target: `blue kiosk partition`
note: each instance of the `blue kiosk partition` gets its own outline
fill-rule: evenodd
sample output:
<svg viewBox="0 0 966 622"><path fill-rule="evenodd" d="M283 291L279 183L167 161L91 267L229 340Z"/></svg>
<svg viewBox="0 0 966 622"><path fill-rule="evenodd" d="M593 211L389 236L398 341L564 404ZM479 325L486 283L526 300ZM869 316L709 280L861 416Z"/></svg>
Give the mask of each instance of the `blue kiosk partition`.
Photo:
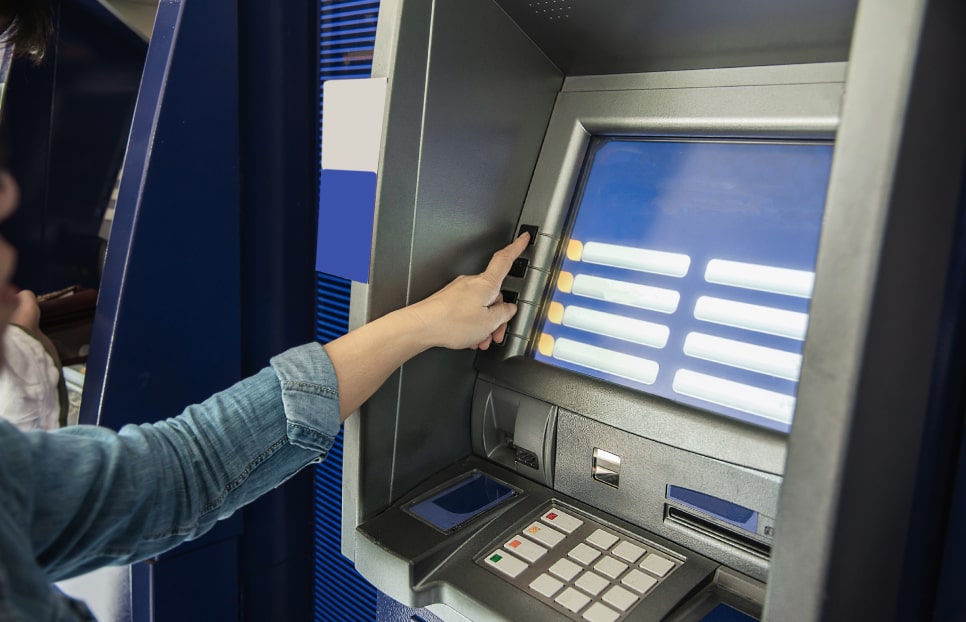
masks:
<svg viewBox="0 0 966 622"><path fill-rule="evenodd" d="M318 5L314 0L280 3L237 3L226 0L167 0L160 2L132 122L98 300L80 421L113 428L165 418L267 365L270 355L313 338L313 258L316 228L318 104L315 50ZM255 502L205 535L153 560L132 566L121 591L131 598L116 610L133 621L273 619L309 619L311 607L312 472L309 468L285 486Z"/></svg>
<svg viewBox="0 0 966 622"><path fill-rule="evenodd" d="M57 0L51 3L56 33L49 42L44 62L37 64L22 59L10 64L3 104L3 130L9 147L9 168L22 189L20 209L0 229L17 248L20 257L13 283L41 294L77 284L97 288L102 245L99 233L120 168L148 44L98 0Z"/></svg>

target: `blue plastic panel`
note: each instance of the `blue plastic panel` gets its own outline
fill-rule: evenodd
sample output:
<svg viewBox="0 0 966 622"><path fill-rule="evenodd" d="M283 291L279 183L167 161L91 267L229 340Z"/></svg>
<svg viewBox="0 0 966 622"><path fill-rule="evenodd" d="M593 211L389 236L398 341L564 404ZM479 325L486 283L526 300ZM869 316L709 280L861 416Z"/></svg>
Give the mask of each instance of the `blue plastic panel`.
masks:
<svg viewBox="0 0 966 622"><path fill-rule="evenodd" d="M758 512L716 497L678 486L667 486L667 498L677 501L694 509L752 533L757 533L759 514Z"/></svg>
<svg viewBox="0 0 966 622"><path fill-rule="evenodd" d="M313 619L319 621L338 620L357 621L383 619L377 615L377 590L357 573L351 562L341 554L341 483L343 459L343 438L340 434L327 457L316 469L314 502L315 506L314 534ZM319 40L319 83L334 78L363 78L370 77L379 1L353 0L341 1L323 0L320 5ZM344 278L317 272L316 321L315 325L316 339L324 344L348 331L350 281ZM338 238L337 233L330 226L330 216L340 208L334 201L319 205L319 224L320 238ZM324 101L321 101L320 116L324 113Z"/></svg>
<svg viewBox="0 0 966 622"><path fill-rule="evenodd" d="M575 203L571 234L563 244L554 286L535 341L534 356L538 360L773 429L789 431L793 413L832 152L831 144L807 143L597 139L592 144Z"/></svg>

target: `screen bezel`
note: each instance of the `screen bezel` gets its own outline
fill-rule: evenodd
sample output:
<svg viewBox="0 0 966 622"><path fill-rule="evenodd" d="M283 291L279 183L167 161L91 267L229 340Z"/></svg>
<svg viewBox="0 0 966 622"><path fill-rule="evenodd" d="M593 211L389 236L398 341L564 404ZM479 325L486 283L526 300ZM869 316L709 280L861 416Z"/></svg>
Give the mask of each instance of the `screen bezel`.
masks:
<svg viewBox="0 0 966 622"><path fill-rule="evenodd" d="M526 356L537 323L560 241L564 238L573 197L581 177L585 156L594 135L679 140L730 140L835 141L845 65L831 64L778 74L769 67L742 71L679 72L672 75L603 76L571 82L558 96L518 224L536 224L541 230L529 253L530 269L524 279L509 279L505 285L520 292L517 311L502 349L478 356L477 367L488 380L616 428L706 456L777 475L783 474L788 434L736 420L541 363Z"/></svg>

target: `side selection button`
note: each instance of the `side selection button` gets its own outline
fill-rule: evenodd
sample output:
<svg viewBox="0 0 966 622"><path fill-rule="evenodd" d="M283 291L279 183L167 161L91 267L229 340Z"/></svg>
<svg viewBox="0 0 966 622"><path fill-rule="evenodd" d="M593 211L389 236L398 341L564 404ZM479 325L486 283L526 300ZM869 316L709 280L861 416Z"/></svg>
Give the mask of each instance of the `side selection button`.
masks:
<svg viewBox="0 0 966 622"><path fill-rule="evenodd" d="M529 245L534 245L538 232L538 227L534 225L521 225L518 234L518 236L526 232L530 234Z"/></svg>

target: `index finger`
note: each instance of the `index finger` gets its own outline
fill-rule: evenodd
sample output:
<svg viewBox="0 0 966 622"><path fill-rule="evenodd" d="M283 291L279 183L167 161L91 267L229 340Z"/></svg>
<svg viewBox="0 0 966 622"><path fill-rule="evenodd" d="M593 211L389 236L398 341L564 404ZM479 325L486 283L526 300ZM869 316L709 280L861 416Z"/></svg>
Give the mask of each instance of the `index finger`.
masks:
<svg viewBox="0 0 966 622"><path fill-rule="evenodd" d="M514 261L519 257L529 244L530 234L526 231L510 244L494 254L484 272L485 275L491 278L498 283L502 282L507 275Z"/></svg>

